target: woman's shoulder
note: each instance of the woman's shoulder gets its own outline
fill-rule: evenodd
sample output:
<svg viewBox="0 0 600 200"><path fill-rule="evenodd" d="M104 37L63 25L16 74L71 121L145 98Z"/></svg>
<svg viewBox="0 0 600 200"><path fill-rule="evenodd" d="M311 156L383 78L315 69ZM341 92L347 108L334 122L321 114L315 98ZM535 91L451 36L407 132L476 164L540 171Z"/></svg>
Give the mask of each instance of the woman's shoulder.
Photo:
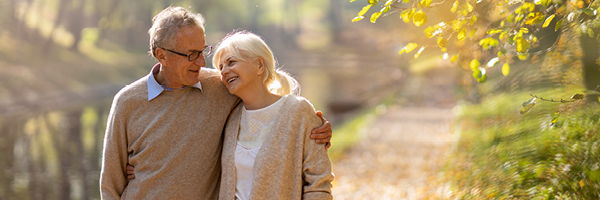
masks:
<svg viewBox="0 0 600 200"><path fill-rule="evenodd" d="M291 95L292 94L282 97L285 98L286 109L291 109L297 111L303 111L305 110L313 112L315 111L314 107L310 102L309 100L301 96Z"/></svg>

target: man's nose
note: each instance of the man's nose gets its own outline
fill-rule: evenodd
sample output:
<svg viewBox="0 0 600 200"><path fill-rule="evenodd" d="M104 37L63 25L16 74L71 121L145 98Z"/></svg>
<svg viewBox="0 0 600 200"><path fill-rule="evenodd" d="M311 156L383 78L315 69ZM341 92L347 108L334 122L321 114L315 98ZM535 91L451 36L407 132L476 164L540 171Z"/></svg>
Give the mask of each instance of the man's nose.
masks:
<svg viewBox="0 0 600 200"><path fill-rule="evenodd" d="M198 65L202 67L204 67L206 65L206 61L204 56L200 55L200 57L194 61L196 65Z"/></svg>

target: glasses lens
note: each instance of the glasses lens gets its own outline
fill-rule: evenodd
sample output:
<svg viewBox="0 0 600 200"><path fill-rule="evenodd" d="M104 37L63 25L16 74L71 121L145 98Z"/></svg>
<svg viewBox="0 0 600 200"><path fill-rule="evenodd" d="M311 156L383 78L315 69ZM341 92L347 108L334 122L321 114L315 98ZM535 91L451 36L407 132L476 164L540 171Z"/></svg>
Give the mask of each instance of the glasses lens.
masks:
<svg viewBox="0 0 600 200"><path fill-rule="evenodd" d="M212 50L212 46L208 46L204 48L202 52L205 57L209 56Z"/></svg>
<svg viewBox="0 0 600 200"><path fill-rule="evenodd" d="M202 52L192 52L194 53L190 54L188 60L190 61L194 61L199 58L199 57L201 53Z"/></svg>

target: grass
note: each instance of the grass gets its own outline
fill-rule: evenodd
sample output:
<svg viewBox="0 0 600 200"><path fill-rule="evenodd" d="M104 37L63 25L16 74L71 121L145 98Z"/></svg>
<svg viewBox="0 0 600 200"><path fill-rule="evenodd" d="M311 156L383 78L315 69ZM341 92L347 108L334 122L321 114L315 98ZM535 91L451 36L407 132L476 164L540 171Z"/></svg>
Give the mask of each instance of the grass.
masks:
<svg viewBox="0 0 600 200"><path fill-rule="evenodd" d="M454 194L461 199L600 199L600 133L600 105L572 105L539 101L529 114L521 115L519 112L524 102L532 97L526 92L501 94L488 97L480 105L462 105L456 108L457 114L456 129L461 135L457 147L450 157L445 172L445 181L452 183ZM559 89L533 91L534 94L545 98L566 99L582 89L557 88ZM555 124L551 124L557 110L566 110L560 116Z"/></svg>

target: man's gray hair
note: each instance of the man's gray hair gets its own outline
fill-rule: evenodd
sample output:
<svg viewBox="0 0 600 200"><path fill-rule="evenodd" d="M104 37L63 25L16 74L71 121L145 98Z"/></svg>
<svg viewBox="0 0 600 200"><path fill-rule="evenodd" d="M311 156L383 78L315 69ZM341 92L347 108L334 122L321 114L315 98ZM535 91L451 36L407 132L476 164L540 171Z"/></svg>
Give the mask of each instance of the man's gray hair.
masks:
<svg viewBox="0 0 600 200"><path fill-rule="evenodd" d="M159 13L152 19L153 25L148 32L150 36L150 52L154 58L156 55L156 48L174 48L177 42L175 36L178 31L182 28L187 27L200 27L204 31L204 25L205 21L203 16L199 13L195 14L181 7L168 7Z"/></svg>

